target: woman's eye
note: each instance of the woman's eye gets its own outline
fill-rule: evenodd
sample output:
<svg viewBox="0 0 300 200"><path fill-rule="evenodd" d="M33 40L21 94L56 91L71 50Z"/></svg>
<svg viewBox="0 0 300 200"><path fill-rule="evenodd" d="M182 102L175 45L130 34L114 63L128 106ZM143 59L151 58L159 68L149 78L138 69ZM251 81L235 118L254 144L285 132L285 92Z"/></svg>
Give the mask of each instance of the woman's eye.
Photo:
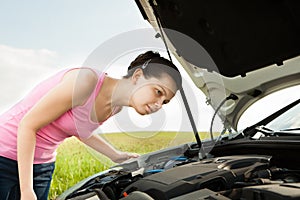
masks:
<svg viewBox="0 0 300 200"><path fill-rule="evenodd" d="M162 95L162 92L159 90L156 91L157 95Z"/></svg>
<svg viewBox="0 0 300 200"><path fill-rule="evenodd" d="M169 100L165 100L164 99L163 104L165 104L169 103Z"/></svg>

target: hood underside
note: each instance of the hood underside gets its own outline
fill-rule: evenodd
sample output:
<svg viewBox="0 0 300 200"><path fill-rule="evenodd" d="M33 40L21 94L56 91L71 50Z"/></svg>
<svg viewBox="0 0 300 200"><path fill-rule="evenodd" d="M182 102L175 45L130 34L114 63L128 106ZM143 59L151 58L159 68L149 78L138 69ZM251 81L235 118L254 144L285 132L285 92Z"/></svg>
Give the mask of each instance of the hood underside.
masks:
<svg viewBox="0 0 300 200"><path fill-rule="evenodd" d="M236 129L238 120L242 113L253 103L259 99L275 91L291 86L300 84L300 70L299 66L300 44L300 1L285 0L263 1L256 0L247 2L241 1L216 1L192 0L188 1L180 0L135 0L144 18L159 32L160 23L169 47L172 52L196 85L208 98L215 109L222 100L232 93L239 98L234 101L228 101L220 110L220 117Z"/></svg>

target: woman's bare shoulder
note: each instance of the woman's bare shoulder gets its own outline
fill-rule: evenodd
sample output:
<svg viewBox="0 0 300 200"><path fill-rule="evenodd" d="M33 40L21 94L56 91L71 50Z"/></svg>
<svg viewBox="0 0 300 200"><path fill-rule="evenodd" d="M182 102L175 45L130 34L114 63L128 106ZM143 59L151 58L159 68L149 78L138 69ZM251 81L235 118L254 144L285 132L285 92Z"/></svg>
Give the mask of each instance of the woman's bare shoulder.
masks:
<svg viewBox="0 0 300 200"><path fill-rule="evenodd" d="M90 95L94 90L97 84L99 78L97 74L94 70L87 68L81 68L77 69L71 70L70 71L66 73L63 79L63 81L71 83L73 86L73 97L74 103L77 102L76 104L82 104Z"/></svg>

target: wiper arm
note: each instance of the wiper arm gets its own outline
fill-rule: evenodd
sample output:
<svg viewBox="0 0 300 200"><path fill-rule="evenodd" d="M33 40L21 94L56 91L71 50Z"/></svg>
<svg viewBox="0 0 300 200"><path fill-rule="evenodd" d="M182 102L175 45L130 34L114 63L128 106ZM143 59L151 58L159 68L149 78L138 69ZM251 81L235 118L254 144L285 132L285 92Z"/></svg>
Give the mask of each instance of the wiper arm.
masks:
<svg viewBox="0 0 300 200"><path fill-rule="evenodd" d="M288 128L286 129L279 130L284 132L285 131L291 131L300 130L300 128Z"/></svg>
<svg viewBox="0 0 300 200"><path fill-rule="evenodd" d="M264 126L257 126L259 127L254 128L258 131L266 135L273 136L271 135L275 135L279 136L280 135L284 135L284 132L291 131L300 130L300 128L282 129L284 130L273 130Z"/></svg>
<svg viewBox="0 0 300 200"><path fill-rule="evenodd" d="M275 131L264 126L258 126L254 128L257 132L250 138L257 140L258 140L262 137L267 137L274 136L272 137L288 136L292 136L299 135L299 133L287 132L290 131L300 130L300 128L287 129Z"/></svg>
<svg viewBox="0 0 300 200"><path fill-rule="evenodd" d="M269 136L274 136L275 132L274 130L273 132L273 130L266 127L262 125L261 126L257 126L253 129L257 131L256 132L251 138L257 140L261 138L261 137L265 137L266 135Z"/></svg>
<svg viewBox="0 0 300 200"><path fill-rule="evenodd" d="M287 129L281 130L273 130L268 128L264 126L257 126L256 128L255 126L256 134L252 137L250 138L255 139L260 139L261 137L272 136L276 136L276 137L280 136L284 136L295 135L295 133L286 133L289 131L300 130L300 128ZM297 135L299 135L298 133Z"/></svg>
<svg viewBox="0 0 300 200"><path fill-rule="evenodd" d="M259 131L265 134L271 135L275 133L275 131L262 125L260 126L255 127L255 130Z"/></svg>

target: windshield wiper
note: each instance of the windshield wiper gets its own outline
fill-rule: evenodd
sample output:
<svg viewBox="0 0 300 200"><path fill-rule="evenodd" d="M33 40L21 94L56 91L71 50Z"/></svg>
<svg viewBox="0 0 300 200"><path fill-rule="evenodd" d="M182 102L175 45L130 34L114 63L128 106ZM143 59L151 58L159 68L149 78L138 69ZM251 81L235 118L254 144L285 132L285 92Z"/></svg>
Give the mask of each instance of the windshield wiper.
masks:
<svg viewBox="0 0 300 200"><path fill-rule="evenodd" d="M288 128L286 129L279 130L281 131L279 132L283 131L281 132L289 131L293 131L300 130L300 128Z"/></svg>
<svg viewBox="0 0 300 200"><path fill-rule="evenodd" d="M256 130L265 134L271 135L275 133L275 131L262 125L260 126L255 127L255 131Z"/></svg>
<svg viewBox="0 0 300 200"><path fill-rule="evenodd" d="M277 130L273 130L264 126L259 126L254 129L266 135L271 136L275 135L277 136L281 135L285 135L285 133L285 132L292 131L300 130L300 128L293 128L287 129ZM294 135L291 133L286 133L288 135Z"/></svg>
<svg viewBox="0 0 300 200"><path fill-rule="evenodd" d="M245 136L250 136L250 137L254 136L254 135L257 131L257 129L256 128L260 126L265 126L263 125L267 124L285 112L292 108L300 103L300 99L297 100L285 107L284 107L276 112L272 114L264 119L255 124L244 129L243 132Z"/></svg>
<svg viewBox="0 0 300 200"><path fill-rule="evenodd" d="M255 127L255 129L257 132L251 138L256 140L262 138L260 137L276 136L274 137L282 136L286 136L295 135L295 133L286 133L289 131L300 130L300 128L287 129L281 130L273 130L264 126L259 126Z"/></svg>

